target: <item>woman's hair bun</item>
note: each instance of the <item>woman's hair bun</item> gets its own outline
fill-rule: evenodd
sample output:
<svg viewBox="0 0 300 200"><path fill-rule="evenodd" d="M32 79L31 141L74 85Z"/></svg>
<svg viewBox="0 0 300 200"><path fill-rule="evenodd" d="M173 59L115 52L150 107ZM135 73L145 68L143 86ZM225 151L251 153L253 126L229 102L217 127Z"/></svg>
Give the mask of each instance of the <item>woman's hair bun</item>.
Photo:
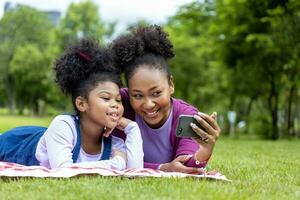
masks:
<svg viewBox="0 0 300 200"><path fill-rule="evenodd" d="M144 51L144 44L141 38L133 36L134 35L123 35L125 36L121 36L115 40L113 42L111 47L114 53L115 59L120 66L121 68L125 65L126 65L136 59L136 57L143 55Z"/></svg>
<svg viewBox="0 0 300 200"><path fill-rule="evenodd" d="M172 58L174 55L173 50L173 46L171 42L168 38L168 34L162 30L161 26L154 25L144 27L139 27L132 29L130 33L119 37L112 42L111 47L114 53L115 59L121 68L123 68L130 63L134 62L137 58L144 55L148 53L161 56L166 59Z"/></svg>
<svg viewBox="0 0 300 200"><path fill-rule="evenodd" d="M174 57L173 48L173 46L171 42L168 38L168 34L167 33L163 31L162 27L161 27L157 25L152 25L150 26L144 27L140 27L135 30L134 35L136 35L136 37L142 38L143 41L145 46L145 52L156 54L161 56L167 59Z"/></svg>

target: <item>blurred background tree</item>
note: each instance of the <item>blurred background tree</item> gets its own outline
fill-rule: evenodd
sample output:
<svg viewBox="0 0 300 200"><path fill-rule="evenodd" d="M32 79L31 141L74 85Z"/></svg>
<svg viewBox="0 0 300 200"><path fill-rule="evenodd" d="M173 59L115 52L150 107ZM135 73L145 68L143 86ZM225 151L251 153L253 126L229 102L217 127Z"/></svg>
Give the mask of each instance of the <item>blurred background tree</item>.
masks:
<svg viewBox="0 0 300 200"><path fill-rule="evenodd" d="M5 91L7 99L5 99L11 113L15 113L17 97L23 96L19 92L22 90L26 91L25 87L31 87L18 82L19 74L15 72L24 67L23 64L29 60L36 59L28 62L34 63L36 61L42 61L44 65L45 63L43 56L45 51L49 45L51 45L51 35L53 27L48 18L42 13L34 9L25 6L16 10L6 13L0 21L0 79ZM41 68L42 70L45 66L37 66L34 73L38 73ZM26 76L28 71L32 69L29 65L22 75L22 76ZM16 66L17 62L23 65ZM26 51L29 47L31 51L27 52ZM47 66L51 65L48 61ZM44 80L40 79L38 83ZM31 53L35 53L35 55L31 55ZM41 86L41 91L44 91ZM40 51L41 53L37 55Z"/></svg>
<svg viewBox="0 0 300 200"><path fill-rule="evenodd" d="M90 0L84 1L77 3L71 3L67 11L65 17L61 21L58 32L58 36L60 37L61 41L61 47L65 48L64 47L69 44L80 38L92 38L97 40L103 43L105 39L110 37L114 32L115 27L115 23L106 23L100 18L100 14L97 5Z"/></svg>
<svg viewBox="0 0 300 200"><path fill-rule="evenodd" d="M208 113L218 111L219 121L225 134L229 134L231 130L227 115L229 111L236 112L235 131L230 134L235 137L261 137L269 139L300 137L300 66L299 62L300 52L300 2L296 0L270 0L266 1L240 0L206 0L192 2L180 7L175 14L168 19L167 23L162 25L169 34L174 46L176 56L169 63L174 76L176 92L175 96L183 99L196 106L202 111ZM5 13L0 22L0 107L8 107L11 113L41 115L46 114L56 114L63 111L69 111L72 107L56 86L54 82L52 67L55 59L63 50L67 44L81 38L94 38L105 44L112 40L114 36L121 34L116 32L115 26L117 22L108 23L100 18L99 8L90 0L77 3L72 3L66 11L66 15L61 19L58 26L53 26L47 17L42 13L32 8L23 6L18 9ZM138 26L144 26L152 23L142 19L137 19L134 23L128 24L128 29Z"/></svg>

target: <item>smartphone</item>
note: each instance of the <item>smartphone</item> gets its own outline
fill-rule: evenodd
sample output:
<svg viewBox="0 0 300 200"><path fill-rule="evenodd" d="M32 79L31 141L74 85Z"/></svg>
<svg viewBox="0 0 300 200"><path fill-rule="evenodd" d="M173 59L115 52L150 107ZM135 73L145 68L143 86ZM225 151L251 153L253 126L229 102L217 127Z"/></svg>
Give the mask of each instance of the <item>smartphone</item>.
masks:
<svg viewBox="0 0 300 200"><path fill-rule="evenodd" d="M190 125L192 123L196 124L200 129L201 127L201 126L197 121L192 115L180 115L178 120L179 120L177 124L176 131L176 136L178 137L195 138L201 138L192 128Z"/></svg>

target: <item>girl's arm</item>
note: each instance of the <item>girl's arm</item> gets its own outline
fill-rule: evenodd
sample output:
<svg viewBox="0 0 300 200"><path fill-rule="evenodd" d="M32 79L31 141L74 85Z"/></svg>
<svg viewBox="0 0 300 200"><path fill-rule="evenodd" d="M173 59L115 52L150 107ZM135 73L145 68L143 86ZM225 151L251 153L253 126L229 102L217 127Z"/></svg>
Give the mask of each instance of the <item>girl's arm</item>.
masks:
<svg viewBox="0 0 300 200"><path fill-rule="evenodd" d="M117 128L123 130L127 136L126 137L125 143L127 160L127 168L142 168L143 166L143 162L144 156L142 139L139 127L138 127L137 123L130 120L126 118L122 117Z"/></svg>
<svg viewBox="0 0 300 200"><path fill-rule="evenodd" d="M137 123L134 122L125 118L120 120L118 127L119 129L123 129L127 136L125 142L120 138L113 136L112 149L112 157L110 160L106 160L89 162L83 162L74 164L74 166L87 167L101 167L105 168L112 169L122 170L126 168L143 168L143 156L144 156L142 144L142 140L139 127L138 127Z"/></svg>
<svg viewBox="0 0 300 200"><path fill-rule="evenodd" d="M98 167L110 169L122 170L126 168L126 148L123 140L119 138L113 136L112 139L112 151L111 156L109 160L92 161L86 162L88 161L73 164L73 166L86 167Z"/></svg>
<svg viewBox="0 0 300 200"><path fill-rule="evenodd" d="M53 120L44 134L40 140L37 147L36 153L36 157L39 161L41 165L52 169L57 168L69 166L73 164L72 155L72 151L76 143L77 134L75 125L72 117L65 115L59 115Z"/></svg>

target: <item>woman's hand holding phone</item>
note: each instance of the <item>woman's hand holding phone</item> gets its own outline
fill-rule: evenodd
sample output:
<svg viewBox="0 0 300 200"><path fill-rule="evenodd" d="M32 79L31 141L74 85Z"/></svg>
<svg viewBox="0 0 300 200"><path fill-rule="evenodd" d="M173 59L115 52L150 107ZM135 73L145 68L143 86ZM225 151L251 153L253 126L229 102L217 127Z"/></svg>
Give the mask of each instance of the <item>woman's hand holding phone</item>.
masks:
<svg viewBox="0 0 300 200"><path fill-rule="evenodd" d="M217 117L217 113L215 112L211 115L210 116L204 113L199 112L198 114L193 116L191 115L180 115L179 117L179 121L176 128L176 133L177 137L185 137L192 138L198 142L200 144L202 144L215 143L220 134L221 131L216 119Z"/></svg>
<svg viewBox="0 0 300 200"><path fill-rule="evenodd" d="M198 143L205 146L210 145L214 145L218 138L221 132L221 130L217 122L217 113L215 112L210 115L210 116L204 113L199 112L197 115L194 115L194 119L201 125L201 128L194 123L189 124L196 134L199 135L199 138L194 138Z"/></svg>
<svg viewBox="0 0 300 200"><path fill-rule="evenodd" d="M217 122L217 113L215 112L210 115L203 113L199 112L198 114L193 116L183 115L179 116L179 121L177 125L176 132L177 137L188 137L194 139L200 146L199 150L195 154L195 160L200 161L198 162L206 161L209 159L213 151L214 146L221 132L221 130Z"/></svg>
<svg viewBox="0 0 300 200"><path fill-rule="evenodd" d="M195 160L199 161L200 162L207 161L210 157L212 154L214 146L221 133L221 130L217 122L217 113L215 112L210 115L208 115L204 113L199 112L198 114L194 116L194 117L201 126L201 129L197 126L193 125L191 125L192 129L201 137L199 138L194 138L194 139L200 146L199 150L195 153Z"/></svg>

